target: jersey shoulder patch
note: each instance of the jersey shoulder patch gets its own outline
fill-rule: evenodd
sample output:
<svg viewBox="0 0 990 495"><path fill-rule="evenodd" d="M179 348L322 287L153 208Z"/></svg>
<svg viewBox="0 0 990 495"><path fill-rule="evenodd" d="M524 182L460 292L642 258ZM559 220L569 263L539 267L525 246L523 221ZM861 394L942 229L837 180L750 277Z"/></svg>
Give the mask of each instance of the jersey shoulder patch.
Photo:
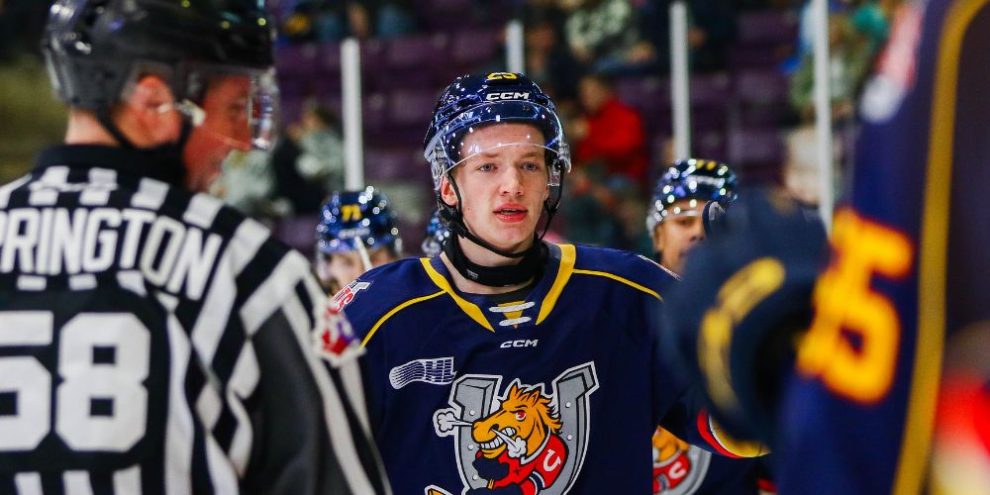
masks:
<svg viewBox="0 0 990 495"><path fill-rule="evenodd" d="M382 317L412 300L435 293L439 290L426 274L419 258L407 258L372 269L353 282L342 289L333 297L331 305L336 311L344 311L351 323L357 336L364 337Z"/></svg>

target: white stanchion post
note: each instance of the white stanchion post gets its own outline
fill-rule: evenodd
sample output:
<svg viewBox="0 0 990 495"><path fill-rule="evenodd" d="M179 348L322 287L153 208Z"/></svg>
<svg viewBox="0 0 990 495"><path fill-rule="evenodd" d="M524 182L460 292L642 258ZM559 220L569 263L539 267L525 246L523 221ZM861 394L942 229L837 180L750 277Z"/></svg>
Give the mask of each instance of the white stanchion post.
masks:
<svg viewBox="0 0 990 495"><path fill-rule="evenodd" d="M826 227L830 232L834 200L834 188L832 148L833 144L830 84L830 70L828 0L812 0L814 27L814 98L816 118L817 159L819 168L819 210Z"/></svg>
<svg viewBox="0 0 990 495"><path fill-rule="evenodd" d="M524 32L523 23L517 19L513 19L506 24L506 67L509 72L525 72L524 49Z"/></svg>
<svg viewBox="0 0 990 495"><path fill-rule="evenodd" d="M358 190L364 187L362 106L361 85L360 48L358 41L353 38L348 38L341 43L342 112L343 128L345 168L344 172L345 188L349 190Z"/></svg>
<svg viewBox="0 0 990 495"><path fill-rule="evenodd" d="M670 7L670 25L671 69L674 145L675 159L691 157L690 103L687 31L688 27L686 1L674 1Z"/></svg>

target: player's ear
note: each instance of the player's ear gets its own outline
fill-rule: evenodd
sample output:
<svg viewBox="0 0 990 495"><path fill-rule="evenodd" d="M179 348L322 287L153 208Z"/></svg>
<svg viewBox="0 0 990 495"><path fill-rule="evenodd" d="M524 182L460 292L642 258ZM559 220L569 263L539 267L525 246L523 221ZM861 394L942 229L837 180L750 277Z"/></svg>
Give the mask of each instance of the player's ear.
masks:
<svg viewBox="0 0 990 495"><path fill-rule="evenodd" d="M440 186L440 191L441 199L448 205L453 206L457 206L457 195L454 191L453 185L451 183L448 176L444 175L441 179Z"/></svg>
<svg viewBox="0 0 990 495"><path fill-rule="evenodd" d="M658 224L654 229L651 236L653 244L654 250L658 252L663 252L664 236L663 231L662 224Z"/></svg>
<svg viewBox="0 0 990 495"><path fill-rule="evenodd" d="M175 140L181 129L181 117L174 107L175 100L172 91L166 82L156 75L146 75L139 78L125 99L126 113L130 115L130 119L136 127L135 131L144 134L154 145Z"/></svg>

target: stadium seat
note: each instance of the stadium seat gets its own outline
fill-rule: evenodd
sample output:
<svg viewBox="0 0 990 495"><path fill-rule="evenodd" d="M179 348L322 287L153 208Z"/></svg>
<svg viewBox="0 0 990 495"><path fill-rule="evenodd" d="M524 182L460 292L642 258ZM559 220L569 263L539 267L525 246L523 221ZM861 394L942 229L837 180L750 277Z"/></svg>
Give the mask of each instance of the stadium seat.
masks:
<svg viewBox="0 0 990 495"><path fill-rule="evenodd" d="M760 45L794 42L797 36L800 21L795 13L775 10L762 11L742 13L738 21L738 34L737 41L739 45Z"/></svg>
<svg viewBox="0 0 990 495"><path fill-rule="evenodd" d="M400 148L372 148L366 150L364 161L366 182L375 183L385 181L404 181L421 182L429 173L419 148L407 147Z"/></svg>
<svg viewBox="0 0 990 495"><path fill-rule="evenodd" d="M784 154L784 144L780 132L774 128L758 128L748 129L731 129L728 138L728 157L731 163L740 167L757 167L780 168Z"/></svg>
<svg viewBox="0 0 990 495"><path fill-rule="evenodd" d="M387 41L385 50L387 63L390 69L411 69L415 68L422 69L430 68L444 63L449 38L445 33L436 33L434 34L394 38Z"/></svg>
<svg viewBox="0 0 990 495"><path fill-rule="evenodd" d="M454 34L450 47L450 60L459 68L466 71L471 71L493 61L497 56L501 40L501 29L483 29L463 30Z"/></svg>
<svg viewBox="0 0 990 495"><path fill-rule="evenodd" d="M289 45L280 48L276 61L276 67L277 71L280 75L285 77L298 76L308 76L314 74L319 52L318 45L310 43L305 44Z"/></svg>

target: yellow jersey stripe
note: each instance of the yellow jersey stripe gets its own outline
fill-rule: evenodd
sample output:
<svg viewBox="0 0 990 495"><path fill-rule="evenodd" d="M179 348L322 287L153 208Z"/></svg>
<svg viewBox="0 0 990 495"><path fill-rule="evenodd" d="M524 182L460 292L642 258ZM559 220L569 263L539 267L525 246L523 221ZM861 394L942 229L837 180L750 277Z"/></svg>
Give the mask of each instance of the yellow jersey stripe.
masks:
<svg viewBox="0 0 990 495"><path fill-rule="evenodd" d="M598 276L608 278L617 281L650 295L658 300L663 301L663 299L657 292L637 283L617 275L610 273L601 271L576 269L572 272L576 274Z"/></svg>
<svg viewBox="0 0 990 495"><path fill-rule="evenodd" d="M568 281L574 269L576 257L576 249L574 245L570 244L560 244L558 246L561 252L561 257L557 273L554 281L550 289L541 304L537 319L535 324L540 324L549 315L556 303L564 287Z"/></svg>
<svg viewBox="0 0 990 495"><path fill-rule="evenodd" d="M434 269L430 262L430 258L420 258L423 268L434 283L442 292L446 292L463 311L472 319L489 331L494 332L494 329L485 317L481 309L476 305L466 300L457 294L452 288L446 278Z"/></svg>
<svg viewBox="0 0 990 495"><path fill-rule="evenodd" d="M388 319L403 309L414 304L442 295L445 292L441 290L435 293L424 296L411 299L404 302L396 306L379 319L361 342L362 347L366 346L377 331Z"/></svg>
<svg viewBox="0 0 990 495"><path fill-rule="evenodd" d="M918 276L918 323L910 392L901 449L892 494L897 495L920 493L930 448L943 352L945 324L947 246L951 190L957 82L962 43L972 21L988 0L958 0L952 4L946 15L940 36L931 115L931 128L921 231Z"/></svg>

